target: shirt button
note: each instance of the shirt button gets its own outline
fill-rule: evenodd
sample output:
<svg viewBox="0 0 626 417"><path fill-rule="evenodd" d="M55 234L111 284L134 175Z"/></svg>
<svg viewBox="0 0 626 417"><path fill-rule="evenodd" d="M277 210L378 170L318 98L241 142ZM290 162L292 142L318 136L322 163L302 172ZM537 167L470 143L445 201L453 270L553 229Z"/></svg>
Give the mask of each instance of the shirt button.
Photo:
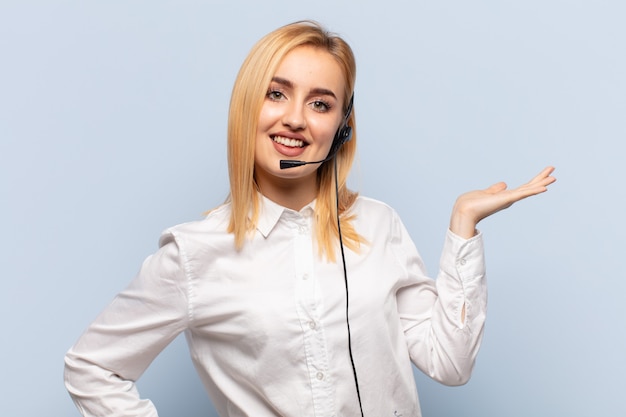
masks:
<svg viewBox="0 0 626 417"><path fill-rule="evenodd" d="M317 326L316 325L315 321L310 321L309 324L310 329L315 330Z"/></svg>
<svg viewBox="0 0 626 417"><path fill-rule="evenodd" d="M308 280L309 276L306 272L305 274L302 275L302 279L304 280Z"/></svg>
<svg viewBox="0 0 626 417"><path fill-rule="evenodd" d="M463 266L464 265L466 264L466 260L463 258L462 258L459 260L459 264Z"/></svg>
<svg viewBox="0 0 626 417"><path fill-rule="evenodd" d="M316 374L316 378L321 381L322 379L323 381L324 376L325 375L321 372L319 372Z"/></svg>

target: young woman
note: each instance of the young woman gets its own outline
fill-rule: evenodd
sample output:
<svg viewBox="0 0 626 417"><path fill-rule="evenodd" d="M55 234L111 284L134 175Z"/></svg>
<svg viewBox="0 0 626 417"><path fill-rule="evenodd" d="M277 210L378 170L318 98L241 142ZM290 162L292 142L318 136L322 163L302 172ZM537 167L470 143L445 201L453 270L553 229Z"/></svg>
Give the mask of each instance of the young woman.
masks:
<svg viewBox="0 0 626 417"><path fill-rule="evenodd" d="M65 384L83 416L157 416L152 402L140 398L134 383L161 350L179 334L185 332L195 366L220 416L408 416L421 416L411 363L443 384L458 385L468 381L481 342L486 306L486 291L482 237L475 227L480 220L526 197L540 193L555 180L549 167L528 183L510 191L503 183L459 196L453 209L436 281L426 277L420 256L395 211L383 203L356 195L345 187L356 146L355 115L352 106L356 66L351 49L343 40L312 22L297 22L270 33L258 42L243 64L232 92L228 133L230 195L226 203L210 212L203 220L173 227L162 234L159 250L145 261L137 277L99 316L66 355Z"/></svg>

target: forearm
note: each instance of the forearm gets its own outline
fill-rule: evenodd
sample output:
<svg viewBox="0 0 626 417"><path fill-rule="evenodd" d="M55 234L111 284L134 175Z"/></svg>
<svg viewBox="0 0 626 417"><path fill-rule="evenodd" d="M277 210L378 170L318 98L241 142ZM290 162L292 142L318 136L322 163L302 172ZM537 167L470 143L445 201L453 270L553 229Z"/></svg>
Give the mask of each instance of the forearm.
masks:
<svg viewBox="0 0 626 417"><path fill-rule="evenodd" d="M71 397L78 409L84 417L97 417L101 416L120 417L126 416L147 417L158 417L157 411L150 400L141 400L134 381L124 379L115 373L87 361L77 356L71 349L66 356L64 377L65 385Z"/></svg>
<svg viewBox="0 0 626 417"><path fill-rule="evenodd" d="M468 241L449 232L447 236L440 264L440 272L434 283L437 287L432 296L429 320L420 320L415 327L408 332L410 343L411 356L415 364L425 373L434 379L446 385L460 385L466 383L470 376L481 342L485 319L487 294L484 263L482 237L478 235Z"/></svg>

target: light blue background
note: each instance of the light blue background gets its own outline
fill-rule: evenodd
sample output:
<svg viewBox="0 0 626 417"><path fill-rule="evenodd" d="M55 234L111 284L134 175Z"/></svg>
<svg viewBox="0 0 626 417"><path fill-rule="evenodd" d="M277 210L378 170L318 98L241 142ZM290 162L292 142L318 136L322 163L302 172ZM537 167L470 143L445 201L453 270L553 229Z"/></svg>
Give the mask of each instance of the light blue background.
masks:
<svg viewBox="0 0 626 417"><path fill-rule="evenodd" d="M359 67L355 107L358 119L359 155L350 183L363 194L386 201L400 212L431 272L435 273L450 209L457 194L503 180L516 187L548 164L555 164L559 181L545 195L523 202L481 224L486 239L490 292L489 314L483 346L472 380L464 387L447 388L416 374L424 416L574 416L626 416L624 395L626 367L624 243L626 104L626 3L621 1L499 0L430 2L420 1L351 2L329 1L34 1L4 0L0 5L0 211L2 220L0 313L4 388L0 399L1 416L79 416L62 385L63 354L90 322L134 275L143 259L155 249L160 231L170 225L199 218L202 212L222 202L226 195L225 131L230 90L239 66L254 42L268 31L294 20L313 17L344 36L354 47ZM141 392L156 403L162 417L198 417L215 415L191 366L182 337L162 353L139 383Z"/></svg>

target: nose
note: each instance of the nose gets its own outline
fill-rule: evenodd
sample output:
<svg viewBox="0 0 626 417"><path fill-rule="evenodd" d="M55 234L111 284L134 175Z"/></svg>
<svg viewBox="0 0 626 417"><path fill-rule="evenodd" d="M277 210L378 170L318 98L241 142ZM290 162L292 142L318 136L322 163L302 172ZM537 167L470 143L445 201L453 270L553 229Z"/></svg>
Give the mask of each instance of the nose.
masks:
<svg viewBox="0 0 626 417"><path fill-rule="evenodd" d="M306 128L305 106L292 100L286 107L284 115L283 113L282 123L287 126L292 130L302 130Z"/></svg>

